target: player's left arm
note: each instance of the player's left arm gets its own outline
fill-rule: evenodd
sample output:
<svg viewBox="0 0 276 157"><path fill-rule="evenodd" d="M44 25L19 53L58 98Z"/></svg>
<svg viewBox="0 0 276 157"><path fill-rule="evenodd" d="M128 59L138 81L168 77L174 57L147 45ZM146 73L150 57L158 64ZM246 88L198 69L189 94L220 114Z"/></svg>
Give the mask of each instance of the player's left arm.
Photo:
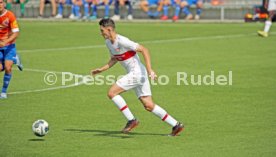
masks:
<svg viewBox="0 0 276 157"><path fill-rule="evenodd" d="M2 41L0 41L0 47L2 47L6 45L8 43L16 39L19 35L19 31L17 32L12 32L12 34L6 39Z"/></svg>
<svg viewBox="0 0 276 157"><path fill-rule="evenodd" d="M148 73L150 78L152 79L156 79L157 77L157 76L153 69L152 68L151 63L151 59L150 54L148 49L141 45L138 45L136 49L136 51L141 53L143 56L145 61L146 67Z"/></svg>

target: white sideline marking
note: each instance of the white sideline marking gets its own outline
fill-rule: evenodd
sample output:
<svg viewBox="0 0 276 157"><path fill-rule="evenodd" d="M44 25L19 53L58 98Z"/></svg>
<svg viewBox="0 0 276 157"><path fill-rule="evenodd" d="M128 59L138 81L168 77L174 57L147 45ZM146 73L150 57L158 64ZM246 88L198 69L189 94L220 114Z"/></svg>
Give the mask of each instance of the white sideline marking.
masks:
<svg viewBox="0 0 276 157"><path fill-rule="evenodd" d="M147 44L154 43L169 43L174 42L189 41L199 40L210 39L218 39L231 38L235 38L248 36L253 35L253 34L235 34L237 35L232 35L226 36L222 35L214 36L196 37L183 38L175 39L162 40L146 41L140 43L149 43ZM254 34L255 35L255 32Z"/></svg>
<svg viewBox="0 0 276 157"><path fill-rule="evenodd" d="M174 42L189 41L199 40L212 39L216 39L233 38L245 37L248 36L257 35L257 33L252 33L248 34L244 34L228 35L207 36L197 37L195 37L180 38L172 39L157 40L147 41L142 41L137 43L155 44L168 43ZM23 50L19 50L20 54L22 52L44 52L55 51L70 50L87 49L101 48L105 48L107 46L103 45L90 45L92 46L87 46L71 47L59 48L41 49ZM274 32L273 32L269 34L274 34Z"/></svg>
<svg viewBox="0 0 276 157"><path fill-rule="evenodd" d="M32 93L47 91L50 91L55 90L68 88L73 87L79 86L83 84L84 84L83 80L82 82L75 84L76 83L69 85L63 86L59 86L48 88L37 89L31 90L20 91L10 92L7 94L17 94ZM59 74L61 74L61 72L58 72L46 70L32 69L24 68L24 71L36 72L43 73L51 72ZM76 75L75 73L74 75Z"/></svg>
<svg viewBox="0 0 276 157"><path fill-rule="evenodd" d="M19 50L21 54L21 52L25 52L23 53L27 52L44 52L48 51L47 52L51 51L55 51L58 52L56 51L71 50L86 49L101 48L107 47L104 45L90 45L92 46L88 46L72 47L57 48L43 49L39 49L23 50Z"/></svg>

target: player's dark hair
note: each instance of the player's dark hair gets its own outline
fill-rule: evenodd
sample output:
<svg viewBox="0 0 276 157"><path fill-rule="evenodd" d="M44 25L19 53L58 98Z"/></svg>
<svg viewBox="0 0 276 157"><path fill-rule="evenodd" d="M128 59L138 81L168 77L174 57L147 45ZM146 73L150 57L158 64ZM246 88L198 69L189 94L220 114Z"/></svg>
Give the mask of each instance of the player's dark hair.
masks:
<svg viewBox="0 0 276 157"><path fill-rule="evenodd" d="M104 18L100 20L99 25L105 27L109 27L109 26L113 28L114 30L115 28L115 23L112 19L108 18Z"/></svg>

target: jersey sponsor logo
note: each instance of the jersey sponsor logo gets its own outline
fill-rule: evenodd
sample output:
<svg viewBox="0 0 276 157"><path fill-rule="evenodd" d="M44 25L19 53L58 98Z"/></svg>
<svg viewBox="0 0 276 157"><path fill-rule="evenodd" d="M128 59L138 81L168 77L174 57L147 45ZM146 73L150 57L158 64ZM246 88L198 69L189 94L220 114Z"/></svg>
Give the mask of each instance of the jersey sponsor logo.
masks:
<svg viewBox="0 0 276 157"><path fill-rule="evenodd" d="M3 20L3 21L0 25L0 29L4 29L8 27L9 25L9 19L7 19Z"/></svg>

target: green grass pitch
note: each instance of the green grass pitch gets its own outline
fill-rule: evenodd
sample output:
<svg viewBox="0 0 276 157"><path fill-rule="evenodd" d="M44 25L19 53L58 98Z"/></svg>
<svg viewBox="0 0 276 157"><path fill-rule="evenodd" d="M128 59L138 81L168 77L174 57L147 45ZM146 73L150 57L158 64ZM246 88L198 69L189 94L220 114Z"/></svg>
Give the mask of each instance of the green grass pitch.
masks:
<svg viewBox="0 0 276 157"><path fill-rule="evenodd" d="M51 86L44 83L44 77L46 71L65 72L71 72L75 74L88 75L91 69L104 65L109 60L109 53L100 34L98 23L58 22L37 22L19 21L21 33L16 45L25 65L25 71L19 72L15 66L7 100L0 100L0 157L7 157L61 156L72 157L85 157L89 156L102 157L135 157L150 156L154 157L207 156L270 156L276 156L276 85L276 51L275 47L276 35L274 25L271 30L272 34L267 38L258 37L256 31L263 28L263 23L245 24L156 23L117 23L117 32L149 48L152 59L153 69L160 75L168 75L171 82L167 85L152 86L153 97L156 103L164 108L173 116L184 123L186 128L179 137L171 137L165 136L172 131L170 127L152 114L145 111L133 92L124 93L123 95L133 113L140 121L140 125L128 135L119 133L126 122L123 116L107 97L108 85L80 85L68 88L61 88L61 74L57 73L58 79L56 84ZM227 75L229 70L233 72L233 86L222 86L216 85L212 86L176 85L176 72L183 72L198 75L210 74L214 70L216 75ZM38 119L45 119L50 125L50 133L42 138L34 136L31 129L32 123ZM120 75L125 73L122 67L118 64L102 75ZM3 72L0 76L2 85Z"/></svg>

